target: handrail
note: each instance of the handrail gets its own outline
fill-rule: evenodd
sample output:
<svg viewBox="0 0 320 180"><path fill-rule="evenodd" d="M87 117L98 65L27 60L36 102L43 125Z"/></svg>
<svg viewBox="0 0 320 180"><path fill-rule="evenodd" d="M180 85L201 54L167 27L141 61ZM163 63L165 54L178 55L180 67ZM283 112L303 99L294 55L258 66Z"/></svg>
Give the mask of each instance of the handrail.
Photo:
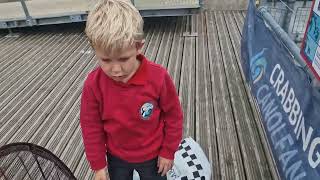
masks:
<svg viewBox="0 0 320 180"><path fill-rule="evenodd" d="M317 80L317 79L313 73L308 67L306 63L300 54L300 50L298 47L288 35L281 27L273 18L266 8L266 7L263 6L258 9L258 10L260 14L261 14L263 18L268 24L271 28L281 40L288 49L292 55L295 60L295 63L303 69L309 76L311 80L314 84L319 83Z"/></svg>
<svg viewBox="0 0 320 180"><path fill-rule="evenodd" d="M26 4L25 1L26 0L20 0L21 4L25 14L27 23L30 27L31 26L35 23L33 23L33 18L31 17Z"/></svg>

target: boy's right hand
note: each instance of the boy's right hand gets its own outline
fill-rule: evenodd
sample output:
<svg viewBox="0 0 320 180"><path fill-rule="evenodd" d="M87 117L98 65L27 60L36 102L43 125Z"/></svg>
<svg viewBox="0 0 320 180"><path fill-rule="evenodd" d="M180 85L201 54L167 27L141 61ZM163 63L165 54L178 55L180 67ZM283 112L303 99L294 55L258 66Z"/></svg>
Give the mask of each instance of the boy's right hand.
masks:
<svg viewBox="0 0 320 180"><path fill-rule="evenodd" d="M105 169L106 168L102 169L101 169L95 172L95 176L94 180L110 180L109 175Z"/></svg>

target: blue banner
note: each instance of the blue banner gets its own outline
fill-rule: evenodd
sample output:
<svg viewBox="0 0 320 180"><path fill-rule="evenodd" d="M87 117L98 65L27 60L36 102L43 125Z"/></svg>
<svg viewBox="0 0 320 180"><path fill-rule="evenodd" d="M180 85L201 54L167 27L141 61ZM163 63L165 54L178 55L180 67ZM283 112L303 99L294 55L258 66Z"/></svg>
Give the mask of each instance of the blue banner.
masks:
<svg viewBox="0 0 320 180"><path fill-rule="evenodd" d="M246 21L243 30L243 36L241 42L241 47L242 65L244 73L258 104L262 118L263 124L281 179L296 180L320 180L320 99L317 90L311 86L308 76L302 69L295 65L294 60L287 49L273 31L266 24L261 15L255 8L253 0L250 0Z"/></svg>

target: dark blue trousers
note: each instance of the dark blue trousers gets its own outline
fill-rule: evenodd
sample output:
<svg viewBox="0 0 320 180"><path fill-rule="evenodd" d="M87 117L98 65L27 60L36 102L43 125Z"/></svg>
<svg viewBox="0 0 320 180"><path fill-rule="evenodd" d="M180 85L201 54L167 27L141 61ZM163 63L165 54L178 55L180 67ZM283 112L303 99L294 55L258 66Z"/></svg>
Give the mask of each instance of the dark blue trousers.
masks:
<svg viewBox="0 0 320 180"><path fill-rule="evenodd" d="M133 178L133 171L135 170L139 173L140 179L141 180L167 180L166 176L161 176L161 174L158 174L157 159L157 158L145 162L139 163L130 163L123 160L108 153L107 152L108 168L110 179L111 180L132 180Z"/></svg>

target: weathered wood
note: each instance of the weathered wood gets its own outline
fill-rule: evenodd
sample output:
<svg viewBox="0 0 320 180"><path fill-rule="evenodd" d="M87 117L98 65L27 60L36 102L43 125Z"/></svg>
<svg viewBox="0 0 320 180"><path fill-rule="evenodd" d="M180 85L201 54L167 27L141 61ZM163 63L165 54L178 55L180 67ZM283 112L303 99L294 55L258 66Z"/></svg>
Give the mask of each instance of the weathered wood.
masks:
<svg viewBox="0 0 320 180"><path fill-rule="evenodd" d="M18 128L19 128L24 124L28 124L27 121L18 120L28 118L33 114L34 116L37 112L42 115L46 115L51 110L45 105L47 104L43 105L43 100L48 97L51 99L46 100L50 102L52 98L55 98L54 101L62 96L67 87L67 84L73 81L77 76L76 72L79 72L89 61L79 61L72 67L60 68L59 71L55 71L45 83L41 83L41 87L38 86L41 81L35 82L35 83L39 84L32 87L39 87L35 89L33 88L30 89L26 88L26 92L30 94L26 97L23 97L23 99L16 102L14 101L7 105L6 108L10 108L9 110L10 112L3 117L9 122L0 128L9 128L6 133L2 136L2 140L0 144L4 143L8 139L12 138L13 134L15 134ZM69 73L73 79L67 79L66 73ZM45 109L38 108L41 102ZM83 54L87 57L89 55ZM14 122L18 122L15 125ZM57 91L57 93L53 92ZM1 114L3 113L1 110Z"/></svg>
<svg viewBox="0 0 320 180"><path fill-rule="evenodd" d="M81 176L82 179L93 179L93 175L92 171L88 171L89 168L90 170L90 167L86 159L86 156L84 152L75 171L74 172L74 173L77 177L79 180Z"/></svg>
<svg viewBox="0 0 320 180"><path fill-rule="evenodd" d="M209 12L207 17L208 21L208 37L209 41L208 43L210 51L209 52L210 65L211 69L211 74L214 104L214 108L216 125L216 129L218 144L219 153L220 171L221 179L245 179L245 173L243 168L242 159L239 147L239 143L235 126L233 114L231 105L230 100L230 96L228 88L228 83L222 57L223 53L225 47L221 45L221 27L225 24L221 24L217 17L220 12Z"/></svg>
<svg viewBox="0 0 320 180"><path fill-rule="evenodd" d="M166 67L177 88L184 112L184 136L191 136L201 145L212 166L212 179L253 179L277 179L272 175L273 169L270 154L264 138L260 131L262 127L250 93L247 88L241 71L240 54L240 41L243 22L243 11L206 11L193 16L156 18L145 18L145 44L142 51L148 58ZM65 30L58 29L53 31L27 32L22 31L19 37L9 39L0 34L0 145L21 141L29 142L37 144L48 149L60 158L74 173L78 179L92 179L93 175L85 156L79 124L79 116L80 100L83 81L88 73L97 66L97 60L83 33L78 30L74 31L72 26L66 26ZM5 163L9 165L12 177L14 172L20 169L18 176L27 176L17 164L0 160L1 165ZM36 174L34 166L31 173ZM51 168L48 162L46 168Z"/></svg>
<svg viewBox="0 0 320 180"><path fill-rule="evenodd" d="M22 51L18 51L18 48L14 51L11 50L11 53L7 53L9 54L3 56L0 69L1 74L1 78L0 82L1 82L5 79L9 79L4 75L9 75L17 70L22 68L29 65L31 63L27 63L36 59L32 57L36 56L39 52L44 51L48 51L48 48L53 39L50 39L55 37L50 35L49 36L45 36L42 40L41 36L35 41L32 42L37 44L26 47ZM22 73L18 71L17 71L17 73ZM10 55L9 57L7 56Z"/></svg>
<svg viewBox="0 0 320 180"><path fill-rule="evenodd" d="M196 16L197 20L196 25L198 35L198 39L196 39L196 105L195 103L196 111L195 109L196 117L195 121L196 123L196 134L195 136L197 141L203 149L212 165L212 180L220 179L219 174L219 162L218 149L217 138L215 129L216 129L213 105L213 98L211 86L210 66L209 61L208 52L209 54L208 44L207 25L206 27L207 22L205 17L203 13Z"/></svg>
<svg viewBox="0 0 320 180"><path fill-rule="evenodd" d="M23 43L23 40L27 39L28 36L29 38L31 37L26 35L20 36L18 34L14 35L7 34L7 35L0 38L0 55L4 49L6 49L14 47L17 45L19 45L22 41Z"/></svg>
<svg viewBox="0 0 320 180"><path fill-rule="evenodd" d="M55 57L56 57L58 52L64 50L60 48L63 48L67 47L67 43L61 47L55 46L61 49L52 49L52 51L47 54L48 58L36 59L34 63L28 62L22 63L21 68L12 72L8 78L4 76L5 82L1 83L2 87L0 91L2 93L0 97L1 100L0 107L8 106L13 100L13 104L18 101L18 97L24 94L20 92L24 90L26 91L30 91L30 89L26 89L26 85L27 86L35 88L33 83L40 81L39 79L42 79L42 81L46 81L45 77L50 77L51 73L62 64L57 62L62 62L62 58L55 61ZM39 50L36 56L42 57ZM43 71L47 75L40 75ZM72 38L74 40L78 37L76 36ZM28 65L24 68L25 63ZM66 40L70 40L68 37Z"/></svg>
<svg viewBox="0 0 320 180"><path fill-rule="evenodd" d="M249 111L250 107L244 85L245 81L243 80L239 69L238 62L240 62L240 58L239 54L240 50L240 43L239 32L237 28L231 27L233 24L230 14L222 13L219 19L227 25L227 26L221 29L223 32L227 32L230 36L225 36L225 49L227 50L224 59L225 65L228 70L226 74L229 81L234 83L229 83L229 91L231 95L232 105L239 139L241 143L240 144L242 155L247 176L246 179L270 179L271 177L268 165L266 161L265 155L258 152L263 152L262 144L261 142L253 116L252 111ZM232 39L234 38L239 38L236 40ZM230 39L231 35L233 38Z"/></svg>
<svg viewBox="0 0 320 180"><path fill-rule="evenodd" d="M172 53L170 52L176 48L174 47L172 47L173 40L175 27L176 26L177 18L166 18L165 27L163 30L164 31L159 48L155 61L156 63L160 64L164 67L167 67L170 53Z"/></svg>
<svg viewBox="0 0 320 180"><path fill-rule="evenodd" d="M243 16L244 19L246 16L246 12L248 11L240 11L242 16Z"/></svg>
<svg viewBox="0 0 320 180"><path fill-rule="evenodd" d="M151 33L152 29L152 24L150 23L145 22L144 27L144 38L145 36L144 40L144 44L141 51L144 55L145 53L147 48L149 43L150 43L151 34L153 33Z"/></svg>
<svg viewBox="0 0 320 180"><path fill-rule="evenodd" d="M44 122L39 129L35 131L29 141L32 142L36 143L42 146L46 146L48 141L51 139L49 138L55 138L56 133L55 132L56 129L60 129L64 124L65 117L66 117L68 113L73 111L73 108L78 108L78 96L80 96L81 92L81 83L82 85L81 81L80 84L73 85L65 94L63 98L60 101L52 112L47 116L45 121ZM86 43L81 42L81 45L74 51L78 52L85 47L87 47Z"/></svg>
<svg viewBox="0 0 320 180"><path fill-rule="evenodd" d="M172 78L175 84L175 86L179 94L179 89L181 70L182 54L184 42L182 36L185 29L185 25L183 23L185 19L185 17L179 17L177 20L177 24L175 27L173 40L172 47L169 58L168 67L168 71Z"/></svg>
<svg viewBox="0 0 320 180"><path fill-rule="evenodd" d="M81 89L81 85L82 80L86 77L86 73L94 67L91 62L90 66L86 65L89 63L84 61L81 67L72 71L72 69L68 72L71 73L66 75L56 86L57 88L53 89L48 96L43 99L42 101L30 115L26 120L30 119L30 121L34 123L31 124L25 123L15 132L20 132L15 134L14 134L10 140L10 142L15 142L21 140L25 141L29 141L30 136L32 135L41 124L51 120L45 117L51 116L54 112L58 113L60 108L62 108L60 103L65 103L70 97L73 102L80 95ZM84 67L87 71L82 72ZM73 89L78 87L78 90ZM76 97L72 97L72 95Z"/></svg>
<svg viewBox="0 0 320 180"><path fill-rule="evenodd" d="M244 19L241 13L242 12L236 11L232 12L232 13L234 17L234 19L237 25L237 27L241 35L244 23Z"/></svg>
<svg viewBox="0 0 320 180"><path fill-rule="evenodd" d="M155 61L155 59L157 55L159 48L159 44L160 46L161 39L165 26L165 19L153 18L152 19L154 22L155 29L154 30L151 37L150 42L147 47L145 54L146 57L152 61Z"/></svg>
<svg viewBox="0 0 320 180"><path fill-rule="evenodd" d="M245 83L243 89L246 93L247 98L248 96L249 105L248 109L249 108L253 115L253 119L256 123L256 128L259 134L260 139L262 143L263 147L259 152L264 152L266 157L266 160L268 164L268 169L270 172L273 180L274 179L280 179L278 171L276 168L275 162L271 153L271 149L267 140L267 138L265 134L264 128L262 124L262 119L257 109L258 108L249 88ZM233 28L239 30L240 34L236 33L237 34L232 34L230 35L232 42L233 40L234 49L238 49L238 51L235 51L239 68L241 68L239 70L243 80L245 79L244 74L242 70L242 66L240 62L240 41L242 32L242 28L244 24L244 20L242 17L242 12L233 12L234 17L233 21L234 22L229 25L233 25ZM264 169L264 171L267 171L267 169ZM253 138L258 136L255 135ZM231 21L232 17L231 19L230 17L230 23ZM229 16L231 17L231 13Z"/></svg>
<svg viewBox="0 0 320 180"><path fill-rule="evenodd" d="M195 132L194 134L195 128L195 120L195 109L194 105L195 97L195 45L195 37L185 37L184 40L184 45L182 58L181 73L179 91L179 95L184 113L184 136L186 137L190 136L194 138L195 136ZM191 18L189 15L187 18L187 27L191 26ZM188 32L191 29L187 29Z"/></svg>

